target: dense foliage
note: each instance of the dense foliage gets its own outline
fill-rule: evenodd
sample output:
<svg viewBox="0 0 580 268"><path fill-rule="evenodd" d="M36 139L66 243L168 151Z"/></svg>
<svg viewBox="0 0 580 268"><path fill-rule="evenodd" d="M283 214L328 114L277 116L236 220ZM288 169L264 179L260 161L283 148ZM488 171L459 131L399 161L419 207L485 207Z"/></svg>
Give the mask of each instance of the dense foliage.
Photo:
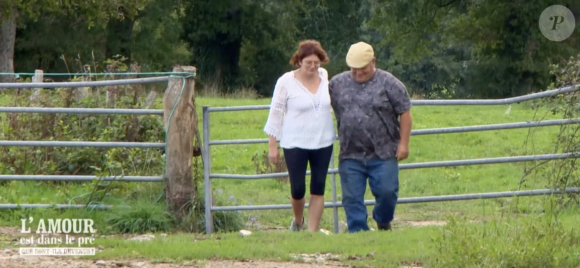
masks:
<svg viewBox="0 0 580 268"><path fill-rule="evenodd" d="M14 66L15 72L31 72L35 69L42 69L46 72L83 72L90 66L92 72L104 72L104 61L122 54L127 65L136 62L145 71L169 71L174 64L192 64L199 68L199 87L216 87L231 92L244 88L254 88L262 95L269 96L277 77L290 67L288 61L298 41L305 39L319 39L332 59L327 67L331 75L346 69L344 58L349 45L360 40L372 43L376 48L379 67L387 69L399 76L412 93L430 97L507 97L545 89L555 78L547 68L575 54L580 46L580 28L569 38L561 42L547 40L539 31L538 20L542 11L554 3L571 8L580 26L580 4L574 0L558 1L544 0L532 2L520 0L508 3L504 1L449 0L443 1L364 0L360 1L299 0L281 1L264 0L222 1L183 0L170 2L158 0L122 1L69 1L0 0L0 22L4 22L0 44L0 58L9 59L10 36L9 23L15 17ZM12 71L5 61L0 67L0 72Z"/></svg>

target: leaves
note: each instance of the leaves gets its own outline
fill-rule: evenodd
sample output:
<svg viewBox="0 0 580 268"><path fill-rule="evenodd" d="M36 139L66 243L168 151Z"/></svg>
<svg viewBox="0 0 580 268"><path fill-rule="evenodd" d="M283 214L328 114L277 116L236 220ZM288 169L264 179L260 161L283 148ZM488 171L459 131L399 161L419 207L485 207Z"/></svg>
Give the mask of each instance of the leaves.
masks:
<svg viewBox="0 0 580 268"><path fill-rule="evenodd" d="M449 77L442 80L446 86L453 86L457 97L505 97L525 94L531 91L545 88L549 83L548 67L550 62L568 57L580 44L578 36L572 37L564 43L553 42L543 37L537 25L539 16L544 9L552 3L548 0L532 2L521 0L509 2L499 0L481 1L474 0L462 1L449 0L445 1L419 1L409 2L402 0L389 1L379 0L374 4L372 17L368 24L385 36L381 44L390 46L393 51L392 60L395 64L424 66L431 64ZM438 80L425 77L423 81L414 81L412 87L420 87L421 83L431 84ZM456 64L462 61L466 63L462 68ZM569 1L561 4L573 4Z"/></svg>
<svg viewBox="0 0 580 268"><path fill-rule="evenodd" d="M68 72L86 64L100 63L116 54L121 54L143 66L143 70L166 70L177 64L191 64L199 67L199 86L221 85L225 88L252 87L262 95L269 95L278 76L292 67L287 63L299 41L306 39L318 39L332 60L326 67L331 76L348 69L344 61L349 45L359 41L366 41L374 46L379 67L390 71L402 80L410 91L430 97L465 97L492 98L513 96L544 89L554 78L548 74L548 66L568 58L580 45L580 29L564 42L552 42L545 38L538 29L538 18L543 9L555 2L548 0L532 2L521 0L510 2L498 0L419 0L412 2L401 0L365 0L357 1L335 0L243 1L229 0L210 2L202 0L184 0L169 2L158 0L117 0L95 1L73 0L0 0L0 13L10 13L10 7L18 7L20 18L14 67L27 71L41 67L44 71ZM574 0L566 0L558 4L573 6ZM64 55L67 61L65 66L59 57Z"/></svg>

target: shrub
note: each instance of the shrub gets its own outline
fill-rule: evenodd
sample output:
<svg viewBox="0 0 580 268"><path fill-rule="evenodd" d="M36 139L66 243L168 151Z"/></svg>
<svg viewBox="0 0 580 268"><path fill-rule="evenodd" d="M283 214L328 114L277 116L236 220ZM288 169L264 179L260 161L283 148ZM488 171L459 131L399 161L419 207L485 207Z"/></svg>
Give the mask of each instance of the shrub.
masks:
<svg viewBox="0 0 580 268"><path fill-rule="evenodd" d="M3 130L0 135L2 140L15 140L46 141L50 140L63 141L95 141L164 142L163 119L159 116L107 115L73 114L62 114L14 113L2 118ZM162 165L162 151L157 150L134 148L117 148L113 149L81 147L1 147L0 161L3 174L44 174L67 175L94 175L94 166L102 168L108 173L116 173L121 176L124 170L129 170L135 174L153 173L160 174ZM76 102L71 101L71 90L59 89L56 96L43 93L42 100L42 107L96 108L101 100L99 96L86 97ZM32 106L29 100L29 94L17 91L3 93L2 98L9 101L9 106L16 106L27 107ZM116 101L117 108L135 107L133 97L123 96Z"/></svg>
<svg viewBox="0 0 580 268"><path fill-rule="evenodd" d="M252 162L256 169L256 174L262 174L279 173L288 172L287 166L282 153L279 160L276 164L275 164L270 161L268 155L268 151L264 151L261 153L256 153L252 158ZM289 182L289 178L286 176L282 177L278 177L277 180L281 182Z"/></svg>
<svg viewBox="0 0 580 268"><path fill-rule="evenodd" d="M173 223L173 216L165 210L163 206L157 205L153 205L149 203L142 203L132 207L124 207L115 210L111 216L106 219L108 226L113 232L134 234L138 233L159 232L166 232L170 231Z"/></svg>

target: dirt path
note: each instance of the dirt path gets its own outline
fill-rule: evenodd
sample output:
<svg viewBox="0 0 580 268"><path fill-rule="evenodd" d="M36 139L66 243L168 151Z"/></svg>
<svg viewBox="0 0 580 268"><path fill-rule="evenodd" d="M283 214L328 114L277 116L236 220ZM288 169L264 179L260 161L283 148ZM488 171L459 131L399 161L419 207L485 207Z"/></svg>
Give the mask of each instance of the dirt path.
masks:
<svg viewBox="0 0 580 268"><path fill-rule="evenodd" d="M298 263L290 262L275 262L254 260L245 262L239 261L221 261L213 260L194 263L171 264L169 263L151 263L146 261L138 260L119 261L111 260L81 260L74 257L29 256L25 256L19 255L18 251L12 250L3 250L0 254L0 267L5 268L99 268L110 268L114 267L121 268L125 267L138 268L176 268L181 267L185 268L202 267L227 267L248 268L252 267L265 268L271 268L275 267L282 268L332 267L347 267L349 266L339 264L331 265Z"/></svg>

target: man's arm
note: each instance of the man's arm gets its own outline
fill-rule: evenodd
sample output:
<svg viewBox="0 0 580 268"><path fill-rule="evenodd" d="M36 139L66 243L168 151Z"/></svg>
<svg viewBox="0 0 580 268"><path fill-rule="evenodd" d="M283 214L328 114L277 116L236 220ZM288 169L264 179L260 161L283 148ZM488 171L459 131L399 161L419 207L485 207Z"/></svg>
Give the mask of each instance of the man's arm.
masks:
<svg viewBox="0 0 580 268"><path fill-rule="evenodd" d="M337 125L337 134L340 127L340 110L338 106L337 94L335 94L335 81L336 80L332 79L329 82L329 94L331 102L332 112L333 110L336 119Z"/></svg>
<svg viewBox="0 0 580 268"><path fill-rule="evenodd" d="M400 143L408 147L409 145L411 129L412 129L412 120L411 111L409 110L400 115L400 134L401 138Z"/></svg>
<svg viewBox="0 0 580 268"><path fill-rule="evenodd" d="M391 88L387 92L388 96L393 107L394 112L399 116L399 126L400 140L399 144L397 148L396 156L398 161L405 160L409 154L410 132L411 134L412 124L411 110L412 104L409 95L403 83L397 80L393 84Z"/></svg>

